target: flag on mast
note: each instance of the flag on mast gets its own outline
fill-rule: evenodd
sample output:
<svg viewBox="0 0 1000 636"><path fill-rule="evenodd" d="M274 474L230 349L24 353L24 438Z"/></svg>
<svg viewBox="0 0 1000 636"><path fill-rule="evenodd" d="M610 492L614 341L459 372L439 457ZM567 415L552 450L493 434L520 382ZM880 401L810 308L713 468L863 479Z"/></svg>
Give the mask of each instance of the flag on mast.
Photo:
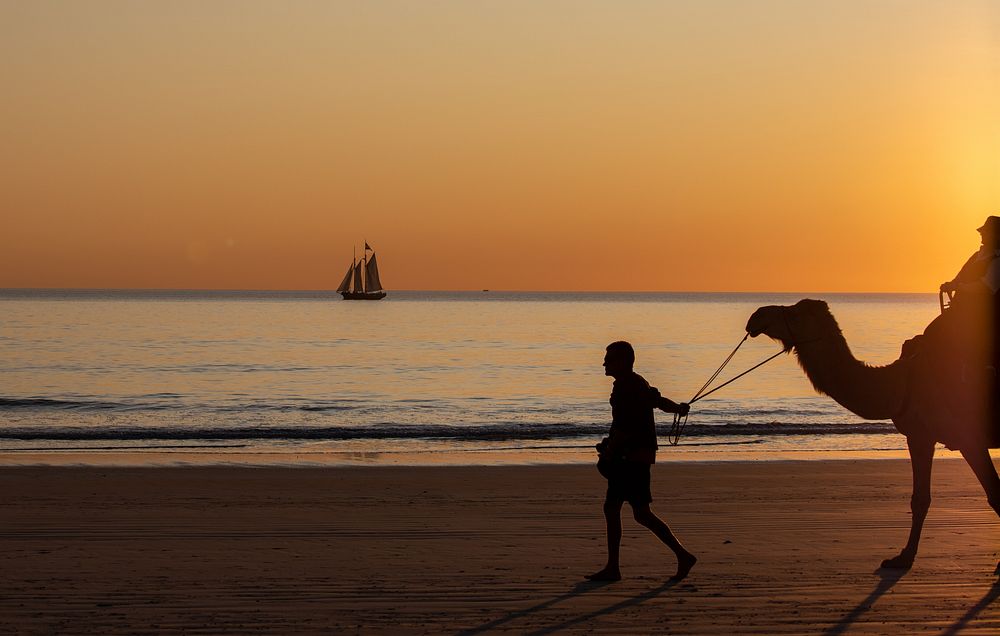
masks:
<svg viewBox="0 0 1000 636"><path fill-rule="evenodd" d="M373 251L372 249L366 241L365 243L365 250L368 251Z"/></svg>

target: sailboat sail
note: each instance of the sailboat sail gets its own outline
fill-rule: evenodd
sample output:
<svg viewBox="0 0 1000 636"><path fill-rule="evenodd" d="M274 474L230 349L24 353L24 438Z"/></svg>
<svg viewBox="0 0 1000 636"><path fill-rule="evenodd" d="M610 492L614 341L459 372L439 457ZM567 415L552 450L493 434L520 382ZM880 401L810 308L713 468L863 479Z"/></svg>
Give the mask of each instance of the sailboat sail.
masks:
<svg viewBox="0 0 1000 636"><path fill-rule="evenodd" d="M362 262L357 262L354 266L353 281L354 293L363 292L362 277Z"/></svg>
<svg viewBox="0 0 1000 636"><path fill-rule="evenodd" d="M349 292L351 280L354 268L353 265L348 268L347 272L342 281L338 287L336 291L339 292Z"/></svg>
<svg viewBox="0 0 1000 636"><path fill-rule="evenodd" d="M379 300L388 296L381 283L375 253L367 243L365 243L365 251L361 261L357 260L356 253L350 264L346 273L337 290L344 300ZM367 256L370 251L370 258Z"/></svg>
<svg viewBox="0 0 1000 636"><path fill-rule="evenodd" d="M366 291L371 292L381 291L382 287L379 277L375 253L373 252L367 262L366 273Z"/></svg>

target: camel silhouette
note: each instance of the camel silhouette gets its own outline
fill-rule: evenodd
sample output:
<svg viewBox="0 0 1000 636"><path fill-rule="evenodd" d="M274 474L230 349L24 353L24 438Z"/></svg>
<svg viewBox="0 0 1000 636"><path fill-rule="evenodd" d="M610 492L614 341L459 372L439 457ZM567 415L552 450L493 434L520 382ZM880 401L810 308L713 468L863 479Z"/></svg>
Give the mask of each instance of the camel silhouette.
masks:
<svg viewBox="0 0 1000 636"><path fill-rule="evenodd" d="M816 390L865 419L891 419L897 430L906 437L913 476L911 504L912 519L908 542L899 554L882 562L882 568L910 568L916 555L922 528L930 503L931 468L937 441L960 451L984 488L990 505L1000 516L1000 481L987 449L997 446L997 428L993 422L993 396L996 384L984 373L968 373L969 367L950 363L947 356L933 354L934 347L919 347L925 351L914 354L904 345L904 356L886 366L870 366L854 357L826 303L819 300L804 299L791 306L768 306L759 308L749 319L746 330L753 337L763 334L781 343L787 351L794 351L800 365Z"/></svg>

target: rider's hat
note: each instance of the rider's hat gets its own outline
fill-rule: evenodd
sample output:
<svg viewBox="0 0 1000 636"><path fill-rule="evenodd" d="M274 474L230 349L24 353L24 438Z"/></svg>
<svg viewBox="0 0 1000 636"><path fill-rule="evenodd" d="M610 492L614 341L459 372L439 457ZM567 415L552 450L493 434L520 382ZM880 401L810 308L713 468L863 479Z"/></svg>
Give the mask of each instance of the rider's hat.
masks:
<svg viewBox="0 0 1000 636"><path fill-rule="evenodd" d="M996 230L1000 229L1000 216L989 216L981 227L977 228L977 232L982 232L985 230Z"/></svg>

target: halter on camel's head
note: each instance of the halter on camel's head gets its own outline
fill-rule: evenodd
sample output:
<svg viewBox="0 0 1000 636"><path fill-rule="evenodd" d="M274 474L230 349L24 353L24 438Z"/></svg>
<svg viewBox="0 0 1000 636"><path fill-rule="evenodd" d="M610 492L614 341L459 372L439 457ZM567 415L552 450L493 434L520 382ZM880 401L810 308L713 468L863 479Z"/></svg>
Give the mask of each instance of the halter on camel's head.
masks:
<svg viewBox="0 0 1000 636"><path fill-rule="evenodd" d="M753 337L763 334L781 343L786 352L798 346L830 337L842 335L840 329L829 310L827 303L820 300L804 299L791 306L765 306L755 311L748 321L746 328L749 335Z"/></svg>

